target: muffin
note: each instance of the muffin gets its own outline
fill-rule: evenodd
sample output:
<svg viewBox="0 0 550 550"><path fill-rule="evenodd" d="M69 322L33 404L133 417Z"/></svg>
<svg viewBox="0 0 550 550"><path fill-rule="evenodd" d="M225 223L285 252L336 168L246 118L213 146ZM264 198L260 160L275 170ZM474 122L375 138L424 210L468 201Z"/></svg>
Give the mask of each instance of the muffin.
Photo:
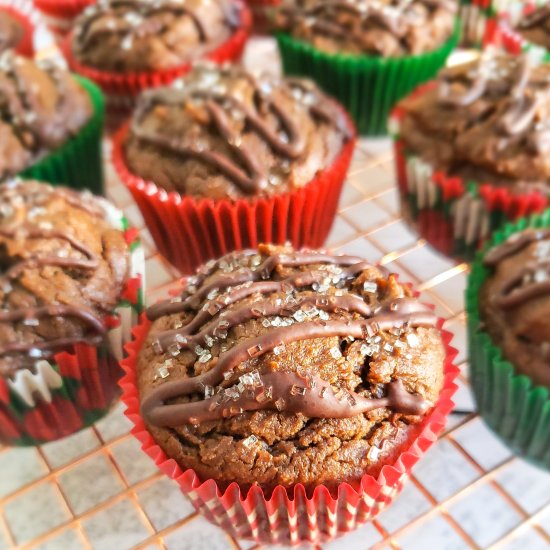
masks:
<svg viewBox="0 0 550 550"><path fill-rule="evenodd" d="M65 51L71 68L95 81L116 105L128 106L142 90L169 83L189 71L191 64L200 59L210 59L216 62L232 61L239 57L244 46L250 21L249 13L239 0L159 0L155 2L144 0L107 0L88 7L76 21L74 29L66 40Z"/></svg>
<svg viewBox="0 0 550 550"><path fill-rule="evenodd" d="M361 134L386 134L387 116L392 105L416 86L434 76L456 44L459 36L455 28L457 3L449 0L413 0L404 4L396 0L360 0L353 4L324 2L320 0L301 0L283 3L277 13L278 41L285 73L311 77L328 93L339 99L350 111Z"/></svg>
<svg viewBox="0 0 550 550"><path fill-rule="evenodd" d="M32 178L38 177L53 183L62 183L74 187L82 186L100 192L102 188L102 171L100 155L100 145L103 116L103 104L100 92L89 82L75 78L66 71L48 61L36 61L15 55L11 50L0 55L0 109L2 114L0 122L1 145L0 164L0 181L4 181L16 175ZM83 172L81 166L87 166Z"/></svg>
<svg viewBox="0 0 550 550"><path fill-rule="evenodd" d="M322 244L332 224L338 199L354 146L354 128L342 108L324 95L310 81L251 75L240 67L201 65L172 86L148 91L142 95L129 125L123 127L115 140L114 163L122 180L129 187L162 254L183 272L191 273L204 262L233 250L256 246L261 240L282 243L289 240L297 246L318 246Z"/></svg>
<svg viewBox="0 0 550 550"><path fill-rule="evenodd" d="M471 259L492 230L503 222L543 208L547 202L550 177L550 165L547 160L550 144L549 128L546 121L550 107L550 67L543 65L534 65L527 56L517 57L487 49L479 59L444 70L439 74L438 79L401 102L394 115L393 125L397 166L403 216L429 242L444 253L463 259Z"/></svg>
<svg viewBox="0 0 550 550"><path fill-rule="evenodd" d="M126 403L137 393L144 427L153 439L160 465L171 459L180 466L174 477L192 479L195 489L200 482L235 492L235 483L245 495L248 490L267 499L298 489L302 497L324 490L328 502L319 504L315 513L322 517L332 497L346 484L351 492L367 484L413 448L449 389L447 349L432 309L418 302L412 291L384 269L352 256L337 256L310 250L298 252L287 246L261 245L258 249L229 255L205 265L196 276L189 278L183 294L150 307L125 364L129 375L123 382ZM309 540L307 522L315 523L311 516L303 520L304 529L299 541ZM252 507L261 519L265 516L260 503ZM279 519L288 531L287 517L281 512ZM229 508L238 497L234 496L224 505ZM232 528L239 530L238 519Z"/></svg>
<svg viewBox="0 0 550 550"><path fill-rule="evenodd" d="M480 413L489 426L517 453L550 470L550 384L547 315L550 305L548 259L550 247L550 211L543 215L522 221L514 225L508 225L494 236L486 251L476 259L468 284L467 297L469 338L473 387Z"/></svg>
<svg viewBox="0 0 550 550"><path fill-rule="evenodd" d="M550 43L550 17L549 5L546 0L534 0L527 2L515 0L502 7L498 15L499 23L499 36L504 47L508 52L516 54L526 51L534 59L546 62L550 61L549 47Z"/></svg>
<svg viewBox="0 0 550 550"><path fill-rule="evenodd" d="M88 194L33 181L14 180L0 185L0 245L3 266L0 278L0 415L0 442L11 445L38 444L65 436L88 425L105 414L118 394L117 383L120 373L117 360L122 358L122 347L128 336L141 304L141 275L143 271L143 255L135 240L135 232L129 230L121 213L105 201Z"/></svg>

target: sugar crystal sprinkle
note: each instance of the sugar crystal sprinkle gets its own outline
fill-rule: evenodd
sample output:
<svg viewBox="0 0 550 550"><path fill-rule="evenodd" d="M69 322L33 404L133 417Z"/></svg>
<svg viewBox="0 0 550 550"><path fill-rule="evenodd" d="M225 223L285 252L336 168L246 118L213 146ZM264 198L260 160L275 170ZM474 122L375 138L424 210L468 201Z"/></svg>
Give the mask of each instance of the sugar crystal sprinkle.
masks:
<svg viewBox="0 0 550 550"><path fill-rule="evenodd" d="M304 396L306 393L306 388L300 386L294 385L293 384L290 390L290 394L293 396Z"/></svg>
<svg viewBox="0 0 550 550"><path fill-rule="evenodd" d="M250 435L250 436L243 440L242 443L244 447L250 448L255 445L258 441L258 439L256 436L252 435Z"/></svg>
<svg viewBox="0 0 550 550"><path fill-rule="evenodd" d="M282 411L284 408L286 403L284 399L282 398L280 398L275 401L275 407L276 407L278 411Z"/></svg>
<svg viewBox="0 0 550 550"><path fill-rule="evenodd" d="M330 353L331 355L334 359L338 359L342 357L342 354L339 348L337 347L333 347L330 349Z"/></svg>
<svg viewBox="0 0 550 550"><path fill-rule="evenodd" d="M376 293L378 287L376 283L371 281L368 281L363 284L363 288L365 292L370 293Z"/></svg>

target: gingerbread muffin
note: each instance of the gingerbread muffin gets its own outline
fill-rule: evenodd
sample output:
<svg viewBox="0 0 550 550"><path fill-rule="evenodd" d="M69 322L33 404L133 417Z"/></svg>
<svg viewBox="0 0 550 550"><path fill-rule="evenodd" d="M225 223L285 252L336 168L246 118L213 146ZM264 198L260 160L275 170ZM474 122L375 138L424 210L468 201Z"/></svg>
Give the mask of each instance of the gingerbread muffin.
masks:
<svg viewBox="0 0 550 550"><path fill-rule="evenodd" d="M71 433L106 410L118 392L116 385L119 372L115 361L122 356L122 332L128 337L131 326L130 306L138 308L137 292L143 267L132 250L136 247L125 233L127 227L121 213L102 199L60 187L56 188L33 181L14 181L0 185L0 245L2 268L0 279L0 299L2 306L0 317L0 397L0 441L14 443L43 442Z"/></svg>
<svg viewBox="0 0 550 550"><path fill-rule="evenodd" d="M399 103L392 121L403 214L422 235L443 252L469 261L491 232L505 220L541 210L547 204L550 179L550 127L547 122L550 105L550 66L533 64L529 56L513 56L487 48L477 60L443 70L435 81Z"/></svg>
<svg viewBox="0 0 550 550"><path fill-rule="evenodd" d="M5 180L33 166L49 155L58 151L85 128L94 115L94 108L91 97L86 88L66 71L51 63L44 61L34 61L7 51L0 56L0 109L2 114L0 122L0 180Z"/></svg>
<svg viewBox="0 0 550 550"><path fill-rule="evenodd" d="M302 41L306 42L321 51L333 54L362 54L391 57L422 54L436 49L449 39L453 33L458 3L452 0L361 0L357 2L312 0L293 0L282 4L277 15L277 25L279 29Z"/></svg>
<svg viewBox="0 0 550 550"><path fill-rule="evenodd" d="M147 91L141 98L134 113L124 146L127 166L132 173L166 190L198 198L224 199L251 198L285 193L304 187L321 171L331 165L353 135L353 129L344 114L309 81L294 79L280 79L266 75L256 77L239 67L227 66L222 68L203 64L192 71L186 78L170 87Z"/></svg>
<svg viewBox="0 0 550 550"><path fill-rule="evenodd" d="M24 28L20 21L19 21L8 12L0 10L0 53L12 48L16 48L23 37L24 32Z"/></svg>
<svg viewBox="0 0 550 550"><path fill-rule="evenodd" d="M177 67L203 57L228 39L241 24L241 4L228 0L158 0L154 2L143 0L104 0L87 8L77 20L72 35L72 53L76 61L82 65L104 71L127 73L162 70Z"/></svg>
<svg viewBox="0 0 550 550"><path fill-rule="evenodd" d="M182 296L151 306L146 314L152 324L137 359L137 380L143 417L151 434L168 456L176 460L183 469L192 468L202 480L213 479L222 485L235 481L242 489L257 483L264 490L301 483L309 488L322 484L332 488L342 482L355 482L368 473L376 475L384 464L392 463L418 433L420 424L437 401L442 387L445 352L433 310L419 303L410 290L382 268L372 266L360 258L263 245L257 250L233 254L206 265L196 276L189 279Z"/></svg>
<svg viewBox="0 0 550 550"><path fill-rule="evenodd" d="M546 312L550 306L550 273L548 263L550 252L550 229L538 229L532 228L514 234L501 244L491 249L484 255L483 263L491 272L480 291L479 306L483 328L491 337L492 341L502 349L503 356L514 365L519 373L527 375L535 384L544 386L550 389L550 374L548 364L550 360L549 333Z"/></svg>

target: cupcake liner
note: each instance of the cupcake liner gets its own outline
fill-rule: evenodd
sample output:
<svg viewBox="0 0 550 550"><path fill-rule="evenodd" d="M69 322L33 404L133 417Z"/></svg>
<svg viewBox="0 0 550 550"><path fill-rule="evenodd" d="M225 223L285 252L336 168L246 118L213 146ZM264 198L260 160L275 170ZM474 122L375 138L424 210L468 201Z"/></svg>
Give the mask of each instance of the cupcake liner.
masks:
<svg viewBox="0 0 550 550"><path fill-rule="evenodd" d="M119 176L132 194L160 253L184 274L191 274L201 265L210 259L221 256L231 251L254 247L263 242L283 244L289 240L296 248L321 246L328 235L334 219L339 198L354 148L355 138L346 143L332 165L318 173L316 177L305 186L297 190L266 198L227 200L198 199L165 190L132 174L125 164L123 145L129 127L125 124L116 135L113 144L113 163Z"/></svg>
<svg viewBox="0 0 550 550"><path fill-rule="evenodd" d="M0 0L0 12L5 12L18 21L22 26L24 30L23 37L15 49L15 52L26 57L33 57L35 53L54 46L54 41L52 35L47 29L44 21L40 14L35 8L31 0Z"/></svg>
<svg viewBox="0 0 550 550"><path fill-rule="evenodd" d="M120 363L126 374L120 383L123 390L122 400L126 406L126 414L134 425L132 432L141 443L143 449L164 473L176 481L184 494L188 496L195 508L211 522L221 527L234 537L248 539L263 544L297 545L303 543L318 543L327 541L352 530L373 517L389 505L399 492L415 464L435 441L445 425L446 417L453 407L452 396L457 389L454 383L458 370L453 363L456 352L450 345L452 335L442 330L442 337L446 347L445 382L439 399L433 410L419 426L417 434L406 451L401 453L394 464L384 466L377 478L367 475L355 484L342 483L332 492L322 484L308 492L301 483L288 490L279 485L268 495L255 484L246 492L241 490L236 482L222 488L212 479L201 481L192 469L184 470L157 445L147 430L139 411L139 397L136 382L136 364L138 355L151 324L144 315L141 324L134 329L134 339L126 348L129 356Z"/></svg>
<svg viewBox="0 0 550 550"><path fill-rule="evenodd" d="M513 365L503 357L501 349L493 343L489 334L482 329L479 307L479 292L489 273L482 263L483 254L479 253L472 267L466 292L466 307L468 315L468 340L472 387L480 415L492 430L516 453L537 465L550 470L550 397L548 388L535 386L529 377L517 373ZM546 211L541 215L523 219L515 224L507 224L491 238L491 245L498 245L514 233L530 227L535 228L550 228L550 211Z"/></svg>
<svg viewBox="0 0 550 550"><path fill-rule="evenodd" d="M504 223L531 214L541 212L548 204L548 197L537 191L518 192L486 182L481 183L469 181L437 171L434 167L418 156L408 151L405 144L399 139L399 124L404 112L398 105L392 114L390 124L394 142L395 162L400 198L402 215L418 234L439 251L458 260L471 261L490 234ZM434 84L428 84L414 93L422 93Z"/></svg>
<svg viewBox="0 0 550 550"><path fill-rule="evenodd" d="M24 179L35 179L56 185L61 184L80 190L87 189L98 195L103 195L102 137L105 109L104 99L100 90L91 82L79 76L74 76L90 96L93 112L91 117L84 127L79 130L77 134L56 150L48 154L18 176Z"/></svg>
<svg viewBox="0 0 550 550"><path fill-rule="evenodd" d="M64 39L62 48L71 70L83 76L96 83L102 90L106 96L109 106L128 109L133 106L138 95L146 89L167 85L188 73L192 66L192 61L175 68L156 71L125 73L102 71L79 63L73 55L71 46L73 34L71 33ZM241 57L249 34L252 20L251 11L244 5L241 12L241 27L232 34L229 39L205 55L204 59L220 64L236 61Z"/></svg>
<svg viewBox="0 0 550 550"><path fill-rule="evenodd" d="M461 29L461 37L460 46L466 48L481 48L491 42L494 35L496 23L496 18L492 11L490 1L476 0L462 0L459 9L459 14Z"/></svg>
<svg viewBox="0 0 550 550"><path fill-rule="evenodd" d="M526 53L535 63L546 62L550 62L550 52L545 48L527 41L524 37L513 28L514 22L518 21L522 15L530 12L546 2L542 0L534 0L518 2L517 0L509 0L507 4L498 14L499 25L498 30L498 39L503 48L509 53L514 54Z"/></svg>
<svg viewBox="0 0 550 550"><path fill-rule="evenodd" d="M69 20L70 21L80 14L85 8L96 3L96 0L34 0L34 3L37 9L46 14L57 18Z"/></svg>
<svg viewBox="0 0 550 550"><path fill-rule="evenodd" d="M398 58L385 58L370 56L327 54L285 33L277 33L277 39L285 74L306 76L316 81L326 92L339 100L351 114L360 134L377 135L385 135L388 115L394 104L409 93L418 85L434 77L458 42L460 32L458 24L454 35L441 47L429 53Z"/></svg>
<svg viewBox="0 0 550 550"><path fill-rule="evenodd" d="M118 383L122 373L119 363L123 356L124 345L131 340L131 331L138 321L138 317L144 306L143 293L145 270L144 253L137 238L137 231L128 227L127 221L116 208L105 202L108 222L118 229L123 230L130 249L130 274L119 303L115 309L105 320L109 330L103 344L96 346L80 343L73 345L71 350L59 353L47 360L37 360L33 370L21 369L10 379L0 378L0 443L13 446L37 445L67 436L94 423L106 414L120 394Z"/></svg>

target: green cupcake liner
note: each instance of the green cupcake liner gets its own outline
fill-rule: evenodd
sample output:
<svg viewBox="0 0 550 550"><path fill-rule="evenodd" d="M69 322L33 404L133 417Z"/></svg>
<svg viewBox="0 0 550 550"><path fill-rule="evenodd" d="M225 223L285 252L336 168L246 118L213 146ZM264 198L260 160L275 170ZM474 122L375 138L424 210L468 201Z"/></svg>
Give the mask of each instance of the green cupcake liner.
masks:
<svg viewBox="0 0 550 550"><path fill-rule="evenodd" d="M32 166L18 175L24 179L34 179L50 183L54 185L62 184L77 190L87 189L98 195L103 195L104 189L102 158L102 138L105 110L105 103L103 95L99 88L89 80L76 75L74 76L90 96L93 109L92 117L84 127L72 138L55 151L47 155Z"/></svg>
<svg viewBox="0 0 550 550"><path fill-rule="evenodd" d="M458 24L454 34L443 46L426 54L396 58L384 58L372 56L360 56L333 54L327 54L285 33L277 33L277 40L285 74L309 77L318 83L326 92L339 100L349 111L360 133L366 135L386 135L388 114L397 101L407 95L420 84L432 78L444 65L448 56L457 45L460 33Z"/></svg>
<svg viewBox="0 0 550 550"><path fill-rule="evenodd" d="M529 377L517 373L513 365L502 356L501 349L493 343L488 333L480 329L479 292L489 273L482 263L483 253L480 252L473 264L466 292L467 325L472 387L480 415L501 440L517 454L543 468L550 470L550 393L547 388L534 385ZM501 230L495 233L487 249L501 243L514 233L529 228L550 228L550 209L540 215L523 219L514 224L508 224Z"/></svg>

